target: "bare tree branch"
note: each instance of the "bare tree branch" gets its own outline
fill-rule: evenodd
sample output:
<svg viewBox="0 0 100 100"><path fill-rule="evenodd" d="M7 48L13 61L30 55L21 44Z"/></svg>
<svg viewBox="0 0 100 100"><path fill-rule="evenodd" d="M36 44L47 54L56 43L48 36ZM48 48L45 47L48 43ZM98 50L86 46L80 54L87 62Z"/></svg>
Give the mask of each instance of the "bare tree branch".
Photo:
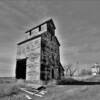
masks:
<svg viewBox="0 0 100 100"><path fill-rule="evenodd" d="M69 75L71 76L75 75L74 74L77 70L77 68L74 68L74 70L72 64L68 64L67 66L66 64L66 72L67 74L69 70Z"/></svg>

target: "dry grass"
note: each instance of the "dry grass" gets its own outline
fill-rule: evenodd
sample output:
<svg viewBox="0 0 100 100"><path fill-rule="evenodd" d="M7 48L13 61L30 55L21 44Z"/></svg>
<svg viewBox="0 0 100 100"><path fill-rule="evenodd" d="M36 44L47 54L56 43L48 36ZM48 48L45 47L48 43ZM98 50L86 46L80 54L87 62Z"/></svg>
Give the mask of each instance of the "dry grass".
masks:
<svg viewBox="0 0 100 100"><path fill-rule="evenodd" d="M22 94L19 88L23 86L19 83L16 83L16 80L9 78L0 78L0 100L25 100L25 98L23 94L23 92Z"/></svg>
<svg viewBox="0 0 100 100"><path fill-rule="evenodd" d="M98 85L93 85L89 86L91 85L85 86L87 85L83 86L84 85L77 86L73 86L67 85L69 86L61 86L63 87L56 86L55 88L51 89L51 93L49 90L49 93L45 100L99 100L100 96L100 86Z"/></svg>
<svg viewBox="0 0 100 100"><path fill-rule="evenodd" d="M74 85L55 85L53 86L49 86L47 87L47 91L48 91L46 95L45 93L45 96L41 98L40 97L32 96L32 100L99 100L100 96L100 86L98 85L76 85L78 86ZM22 87L22 85L15 83L2 83L4 84L0 84L0 100L27 100L27 98L25 98L25 96L23 92L19 90L19 87Z"/></svg>
<svg viewBox="0 0 100 100"><path fill-rule="evenodd" d="M4 83L6 84L0 84L0 100L27 100L25 97L24 93L21 92L19 88L21 87L21 85L14 83L16 84L12 83L14 84L10 84Z"/></svg>
<svg viewBox="0 0 100 100"><path fill-rule="evenodd" d="M6 96L10 96L16 94L18 94L19 90L17 85L7 84L1 84L0 87L0 97Z"/></svg>

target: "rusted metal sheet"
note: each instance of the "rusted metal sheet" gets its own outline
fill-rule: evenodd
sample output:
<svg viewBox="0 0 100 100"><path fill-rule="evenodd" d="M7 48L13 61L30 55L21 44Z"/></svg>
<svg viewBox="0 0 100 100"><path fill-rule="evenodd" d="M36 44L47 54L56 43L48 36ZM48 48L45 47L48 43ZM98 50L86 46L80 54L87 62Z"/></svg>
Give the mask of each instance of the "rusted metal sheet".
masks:
<svg viewBox="0 0 100 100"><path fill-rule="evenodd" d="M35 71L29 71L31 72L27 72L26 76L27 74L26 80L33 81L38 81L39 79L39 73Z"/></svg>
<svg viewBox="0 0 100 100"><path fill-rule="evenodd" d="M31 54L29 53L35 53L33 54L38 53L40 53L40 46L41 38L39 36L39 38L29 41L23 44L17 46L17 58L19 59L27 57Z"/></svg>
<svg viewBox="0 0 100 100"><path fill-rule="evenodd" d="M27 56L26 69L26 80L31 80L31 81L35 80L39 80L40 74L39 75L40 71L40 57L41 45L40 47L41 42L41 38L39 38L41 37L37 38L33 40L32 40L20 45L18 45L17 52L17 59L19 59L26 58Z"/></svg>

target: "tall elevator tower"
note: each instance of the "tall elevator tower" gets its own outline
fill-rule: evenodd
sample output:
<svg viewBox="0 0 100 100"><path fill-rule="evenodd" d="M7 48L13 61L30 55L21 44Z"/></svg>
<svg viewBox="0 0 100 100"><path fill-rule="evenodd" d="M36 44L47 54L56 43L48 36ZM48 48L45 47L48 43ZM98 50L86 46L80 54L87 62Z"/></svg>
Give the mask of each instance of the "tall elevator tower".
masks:
<svg viewBox="0 0 100 100"><path fill-rule="evenodd" d="M17 44L17 49L16 66L16 78L19 79L21 78L24 79L28 81L35 81L33 82L39 83L47 81L49 82L50 81L60 79L64 77L64 70L60 62L60 49L59 51L60 44L56 36L55 35L55 30L56 28L52 19L50 19L35 27L30 29L25 32L25 40L22 41Z"/></svg>

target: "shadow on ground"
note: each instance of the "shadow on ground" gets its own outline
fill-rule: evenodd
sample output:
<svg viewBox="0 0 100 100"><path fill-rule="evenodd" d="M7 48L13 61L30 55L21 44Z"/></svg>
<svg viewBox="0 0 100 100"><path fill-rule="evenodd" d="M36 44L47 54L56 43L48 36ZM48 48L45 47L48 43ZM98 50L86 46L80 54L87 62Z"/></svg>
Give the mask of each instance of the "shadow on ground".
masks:
<svg viewBox="0 0 100 100"><path fill-rule="evenodd" d="M100 83L99 81L81 81L70 78L69 79L59 80L57 83L57 85L99 85Z"/></svg>

